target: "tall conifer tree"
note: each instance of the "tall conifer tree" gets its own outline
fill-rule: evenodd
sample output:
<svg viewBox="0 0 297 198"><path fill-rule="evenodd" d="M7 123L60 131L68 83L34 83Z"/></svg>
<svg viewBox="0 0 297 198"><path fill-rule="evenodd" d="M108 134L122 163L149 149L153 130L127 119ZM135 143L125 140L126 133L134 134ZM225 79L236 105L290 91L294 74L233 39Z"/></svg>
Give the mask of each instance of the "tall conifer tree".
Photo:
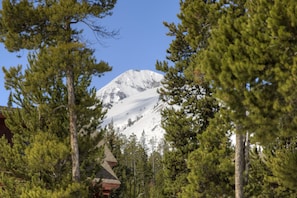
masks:
<svg viewBox="0 0 297 198"><path fill-rule="evenodd" d="M228 110L221 108L214 118L210 120L210 124L202 134L198 134L197 138L199 142L199 148L192 152L189 156L187 163L190 170L188 177L189 184L183 187L182 197L186 198L189 197L215 197L218 195L225 197L234 196L234 166L233 162L234 154L234 149L232 148L230 138L232 129L232 125L227 115L228 114Z"/></svg>
<svg viewBox="0 0 297 198"><path fill-rule="evenodd" d="M296 32L296 23L295 12L291 9L295 8L296 3L292 1L285 2L277 1L239 1L228 5L229 11L227 15L221 19L217 29L213 30L209 41L210 45L205 52L199 59L205 60L199 65L206 74L206 77L211 81L216 90L216 96L222 100L225 105L229 107L232 111L231 118L238 127L237 134L248 130L254 134L254 139L264 145L274 141L276 137L287 136L296 136L296 124L295 120L296 104L294 101L296 94L293 87L296 86L295 76L296 66L295 62L296 42L293 38ZM236 197L242 197L244 193L238 193Z"/></svg>
<svg viewBox="0 0 297 198"><path fill-rule="evenodd" d="M252 51L249 47L248 56L252 59L251 61L254 66L252 71L256 71L257 67L261 72L257 74L260 80L253 84L252 90L252 94L247 95L246 103L250 110L250 119L255 128L255 139L264 145L263 150L266 161L266 165L270 170L272 174L266 181L277 184L278 188L276 192L280 196L284 193L289 191L292 196L294 196L296 187L295 166L291 164L296 164L296 152L294 151L296 146L296 128L297 124L295 115L297 110L295 101L296 95L295 91L296 82L295 78L296 72L296 40L293 38L297 30L295 8L297 3L293 1L284 2L278 1L274 1L248 2L247 7L252 11L252 16L248 22L247 35L251 36L257 31L263 34L258 33L256 37L252 37L248 42L255 46ZM263 13L263 9L268 10Z"/></svg>
<svg viewBox="0 0 297 198"><path fill-rule="evenodd" d="M106 32L104 28L94 22L94 18L102 18L111 14L111 9L115 6L116 1L76 1L67 0L63 1L2 1L2 8L0 18L1 29L0 34L1 40L9 51L18 51L22 49L31 49L28 67L23 74L20 66L12 67L8 70L4 69L6 77L6 86L13 91L14 103L20 108L7 115L7 122L14 135L14 146L10 149L21 163L7 158L5 169L10 173L10 162L13 168L13 163L20 164L13 169L12 174L4 174L3 177L12 180L23 180L26 187L18 189L28 195L36 190L43 194L52 192L63 193L68 185L70 190L78 194L72 196L86 196L83 192L85 188L83 184L75 184L71 187L71 179L76 182L82 180L84 184L88 179L92 179L100 167L100 163L96 158L100 157L96 146L101 134L94 134L104 115L101 102L96 99L95 90L89 88L93 74L100 74L111 69L105 61L98 62L93 55L93 50L89 49L79 40L82 32L76 25L83 22L99 35L108 36L114 34ZM49 162L49 167L42 167L44 158ZM69 164L69 148L71 148L71 159ZM21 171L27 166L31 171ZM30 186L36 186L29 192ZM10 190L4 188L4 192L9 192ZM48 148L41 146L49 144ZM65 196L71 196L65 191ZM68 174L71 169L73 174ZM55 151L56 147L61 149ZM55 195L59 197L64 195Z"/></svg>
<svg viewBox="0 0 297 198"><path fill-rule="evenodd" d="M80 178L78 138L77 136L78 132L77 120L78 114L76 106L75 87L75 79L84 74L98 74L111 69L106 63L102 62L97 63L89 49L79 41L82 30L73 27L73 25L80 23L84 23L100 35L108 35L106 30L92 21L96 18L102 18L111 14L110 10L114 7L116 0L101 0L97 2L89 1L74 1L70 0L56 1L28 1L28 0L14 1L6 0L2 1L1 20L1 30L0 34L1 40L9 51L17 51L21 49L30 49L38 50L37 60L38 64L42 64L51 63L41 69L45 75L40 75L39 71L35 73L38 77L44 77L44 81L52 75L59 76L66 79L67 97L67 104L63 103L67 107L69 123L69 128L72 162L72 175L73 181L79 182Z"/></svg>
<svg viewBox="0 0 297 198"><path fill-rule="evenodd" d="M71 185L71 156L69 151L68 118L65 103L67 100L67 92L61 78L54 76L38 83L34 81L36 65L30 61L31 67L23 74L20 67L5 70L6 84L6 88L12 91L13 98L12 102L20 107L6 113L7 118L6 123L14 135L12 148L4 140L0 143L7 152L1 152L1 163L3 178L0 178L0 183L4 184L4 188L0 189L1 193L9 192L11 197L19 197L17 196L33 193L46 193L50 197L55 195L55 193L66 193L59 196L69 196L76 191L80 191L79 196L85 196L82 191L87 190L86 186L91 184L93 176L100 168L100 163L97 159L103 156L96 146L102 137L99 132L94 133L101 121L104 115L101 103L96 97L95 89L87 90L91 82L90 76L84 75L75 78L77 101L78 121L80 153L81 157L80 162L82 185ZM7 182L12 180L16 185L10 186ZM15 183L19 180L23 181L19 183ZM19 190L12 190L15 188Z"/></svg>
<svg viewBox="0 0 297 198"><path fill-rule="evenodd" d="M167 196L174 197L181 196L182 187L188 183L187 178L189 171L186 162L190 153L198 148L200 143L196 136L205 131L208 126L210 118L213 118L218 109L218 105L215 98L213 98L211 89L203 78L202 74L193 70L195 66L195 58L201 49L207 46L207 39L209 35L209 31L216 21L220 14L219 10L221 4L215 1L201 1L188 0L180 2L181 12L178 16L182 23L177 25L165 23L169 30L168 35L175 37L168 50L168 60L173 62L174 66L170 67L168 62L157 62L156 68L161 71L165 72L165 78L163 82L163 87L159 91L161 97L170 107L162 111L162 125L166 132L165 139L172 148L169 152L165 153L165 189Z"/></svg>

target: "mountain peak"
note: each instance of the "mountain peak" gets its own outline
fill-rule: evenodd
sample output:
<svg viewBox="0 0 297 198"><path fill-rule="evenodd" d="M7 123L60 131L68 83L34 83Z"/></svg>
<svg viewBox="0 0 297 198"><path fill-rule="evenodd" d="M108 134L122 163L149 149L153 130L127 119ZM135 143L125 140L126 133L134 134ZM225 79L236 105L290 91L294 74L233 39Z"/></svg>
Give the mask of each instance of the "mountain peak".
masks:
<svg viewBox="0 0 297 198"><path fill-rule="evenodd" d="M163 138L164 130L161 126L161 114L160 112L164 105L159 99L159 95L156 91L161 87L161 83L163 76L155 72L147 70L129 70L117 77L104 87L97 92L97 96L102 100L104 105L108 110L105 118L103 121L102 126L106 126L111 123L113 123L114 128L120 133L128 137L133 134L135 134L139 140L144 134L148 141L149 140L154 139L154 141L158 141Z"/></svg>
<svg viewBox="0 0 297 198"><path fill-rule="evenodd" d="M101 98L103 102L104 105L110 107L115 103L116 103L123 99L147 90L150 89L158 87L161 85L161 80L163 79L163 75L157 73L149 70L129 70L121 74L97 92L97 97Z"/></svg>

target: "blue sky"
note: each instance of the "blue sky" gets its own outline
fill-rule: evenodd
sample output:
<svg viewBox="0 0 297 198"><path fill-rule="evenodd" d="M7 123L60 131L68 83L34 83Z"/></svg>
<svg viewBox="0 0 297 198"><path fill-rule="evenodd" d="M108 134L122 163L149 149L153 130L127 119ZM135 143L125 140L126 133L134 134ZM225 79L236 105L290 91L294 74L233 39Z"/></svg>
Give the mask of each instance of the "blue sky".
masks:
<svg viewBox="0 0 297 198"><path fill-rule="evenodd" d="M155 71L155 66L156 60L166 60L166 51L172 39L172 38L165 35L168 31L163 24L164 21L169 22L178 22L177 15L179 12L179 0L119 0L113 12L113 15L102 20L102 25L111 30L119 30L119 35L114 39L110 38L108 39L100 40L100 43L96 40L93 34L86 30L84 35L87 40L91 41L89 45L92 49L95 49L95 55L97 59L107 61L113 68L112 72L108 72L102 77L93 77L93 85L98 89L105 85L114 78L124 72L130 69L147 69ZM0 67L4 66L7 68L20 64L26 66L27 62L26 53L23 51L15 53L10 53L4 48L3 44L0 44L0 55L1 59ZM7 98L9 93L4 89L4 75L2 69L0 71L0 105L5 106L7 103Z"/></svg>

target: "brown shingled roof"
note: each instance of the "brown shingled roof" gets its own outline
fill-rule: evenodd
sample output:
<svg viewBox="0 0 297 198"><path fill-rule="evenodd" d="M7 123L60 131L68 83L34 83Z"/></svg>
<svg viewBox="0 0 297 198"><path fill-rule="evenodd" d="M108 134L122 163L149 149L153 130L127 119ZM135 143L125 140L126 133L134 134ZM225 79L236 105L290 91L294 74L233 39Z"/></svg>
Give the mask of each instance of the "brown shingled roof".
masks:
<svg viewBox="0 0 297 198"><path fill-rule="evenodd" d="M105 189L106 195L108 195L111 190L117 189L120 185L121 183L116 175L112 169L112 167L116 165L117 164L117 160L116 159L110 150L107 146L104 140L101 140L98 145L99 147L104 146L104 159L102 164L101 165L102 168L101 169L96 175L95 181L101 181L103 189Z"/></svg>

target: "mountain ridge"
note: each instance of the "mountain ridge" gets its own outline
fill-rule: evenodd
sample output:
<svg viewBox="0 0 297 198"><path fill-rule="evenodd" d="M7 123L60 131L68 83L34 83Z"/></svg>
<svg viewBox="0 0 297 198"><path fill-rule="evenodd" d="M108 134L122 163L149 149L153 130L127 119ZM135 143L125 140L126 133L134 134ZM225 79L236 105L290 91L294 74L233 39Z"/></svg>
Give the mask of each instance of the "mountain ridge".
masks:
<svg viewBox="0 0 297 198"><path fill-rule="evenodd" d="M151 141L151 139L159 141L164 137L164 130L161 126L161 111L164 105L159 99L159 95L156 91L162 86L161 82L164 76L151 70L128 70L117 77L105 86L98 90L96 94L103 102L104 107L107 109L106 117L103 121L103 126L107 126L108 124L113 123L115 130L129 138L128 137L133 134L135 134L139 141L144 134L147 141Z"/></svg>
<svg viewBox="0 0 297 198"><path fill-rule="evenodd" d="M101 99L103 103L104 104L109 106L125 98L152 88L159 87L161 84L161 80L163 79L163 75L157 73L150 70L128 70L115 78L110 82L99 90L97 92L97 97Z"/></svg>

